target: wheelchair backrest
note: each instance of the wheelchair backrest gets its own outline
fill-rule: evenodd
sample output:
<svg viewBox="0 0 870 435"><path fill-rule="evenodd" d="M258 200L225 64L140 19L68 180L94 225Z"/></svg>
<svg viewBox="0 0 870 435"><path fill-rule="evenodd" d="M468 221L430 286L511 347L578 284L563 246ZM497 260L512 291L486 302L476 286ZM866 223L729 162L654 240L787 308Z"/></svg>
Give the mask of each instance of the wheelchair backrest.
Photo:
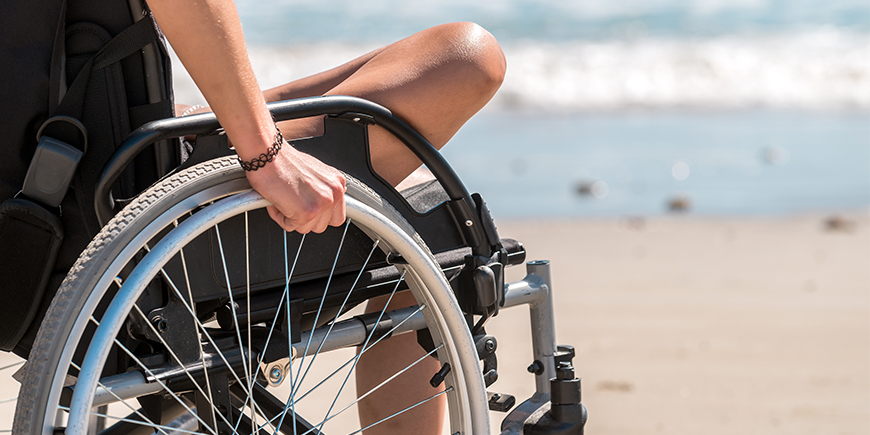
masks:
<svg viewBox="0 0 870 435"><path fill-rule="evenodd" d="M0 150L0 302L0 316L5 320L0 329L0 349L12 349L35 318L45 290L50 298L68 270L100 227L93 208L94 187L102 167L130 131L149 121L173 116L169 59L157 27L141 0L5 0L0 3ZM120 178L112 193L117 197L132 197L180 163L176 144L166 141L144 155Z"/></svg>

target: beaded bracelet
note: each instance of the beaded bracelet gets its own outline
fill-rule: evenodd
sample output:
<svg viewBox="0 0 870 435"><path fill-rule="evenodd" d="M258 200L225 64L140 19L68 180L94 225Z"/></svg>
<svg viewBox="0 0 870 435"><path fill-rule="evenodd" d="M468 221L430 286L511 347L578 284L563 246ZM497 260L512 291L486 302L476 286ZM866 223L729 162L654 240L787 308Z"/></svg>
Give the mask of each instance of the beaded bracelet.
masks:
<svg viewBox="0 0 870 435"><path fill-rule="evenodd" d="M283 136L280 130L276 128L276 136L274 142L269 149L265 152L247 162L242 160L241 158L238 158L238 162L245 171L256 171L260 168L264 167L267 163L272 162L282 147L284 140Z"/></svg>

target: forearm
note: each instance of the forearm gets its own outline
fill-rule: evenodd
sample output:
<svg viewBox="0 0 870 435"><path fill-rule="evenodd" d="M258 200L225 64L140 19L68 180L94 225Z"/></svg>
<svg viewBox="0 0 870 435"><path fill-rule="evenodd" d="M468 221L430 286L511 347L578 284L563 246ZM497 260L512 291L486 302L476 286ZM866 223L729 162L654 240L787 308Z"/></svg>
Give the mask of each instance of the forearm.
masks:
<svg viewBox="0 0 870 435"><path fill-rule="evenodd" d="M148 0L149 5L159 25L193 79L203 94L229 136L240 157L247 160L258 155L271 145L275 136L275 128L249 61L237 12L233 2L222 0Z"/></svg>

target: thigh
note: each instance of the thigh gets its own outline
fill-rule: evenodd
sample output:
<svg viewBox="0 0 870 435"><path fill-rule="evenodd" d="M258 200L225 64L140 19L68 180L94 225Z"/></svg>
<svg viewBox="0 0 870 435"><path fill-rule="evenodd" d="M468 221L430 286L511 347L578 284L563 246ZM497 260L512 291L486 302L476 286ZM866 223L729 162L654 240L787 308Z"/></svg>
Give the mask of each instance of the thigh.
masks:
<svg viewBox="0 0 870 435"><path fill-rule="evenodd" d="M481 109L492 97L503 79L505 68L504 57L495 39L481 27L471 23L453 23L434 27L353 60L339 67L265 91L266 98L270 101L319 95L351 95L371 100L388 108L426 137L434 146L441 148L471 116ZM370 130L372 162L379 174L395 185L420 165L419 160L396 139L376 126ZM317 118L282 123L280 127L288 137L300 137L318 134L322 131L322 122Z"/></svg>

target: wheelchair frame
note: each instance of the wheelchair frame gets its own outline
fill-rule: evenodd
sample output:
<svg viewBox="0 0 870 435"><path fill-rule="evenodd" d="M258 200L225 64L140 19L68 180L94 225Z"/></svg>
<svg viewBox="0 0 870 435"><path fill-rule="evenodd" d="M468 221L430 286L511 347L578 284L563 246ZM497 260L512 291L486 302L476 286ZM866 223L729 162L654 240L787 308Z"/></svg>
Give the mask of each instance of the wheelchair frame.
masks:
<svg viewBox="0 0 870 435"><path fill-rule="evenodd" d="M485 334L485 322L502 308L526 305L530 307L534 362L529 370L536 374L536 393L513 410L502 423L502 434L582 433L587 414L580 400L579 379L574 379L571 363L573 348L556 346L549 261L527 262L527 276L521 281L504 284L503 267L521 262L525 255L522 245L501 241L485 203L479 195L471 195L439 152L420 135L386 109L374 103L351 97L317 97L269 104L273 117L280 120L326 115L324 136L294 141L294 146L355 177L395 207L408 224L417 231L435 255L441 268L460 269L454 287L456 299L443 301L460 315L463 327L476 346L477 354L464 354L468 378L483 377L488 385L497 378L494 337ZM111 187L134 157L155 142L180 136L199 135L197 150L176 172L229 153L215 116L209 114L150 122L134 131L109 160L97 186L94 207L102 225L109 221L115 207L110 195ZM406 199L374 172L369 161L365 125L380 125L400 139L432 172L446 193L447 201L424 213L417 212ZM161 388L137 372L112 377L111 382L101 384L95 396L89 394L93 389L76 390L72 400L78 421L85 421L90 409L120 398L140 396ZM302 335L300 343L313 342L326 349L363 344L357 338L371 333L372 325L354 318L331 325L340 332L324 335L325 325ZM390 317L406 319L392 333L426 329L426 321L421 313L407 308L390 311ZM254 193L234 196L223 201L231 208L244 208L265 203ZM506 411L513 405L513 397L505 394L490 394L486 399L491 409ZM93 338L110 344L125 318L121 317ZM323 147L325 139L350 144L339 153L334 147ZM366 214L365 208L349 198L348 205L357 213ZM96 387L98 379L80 377L79 382ZM293 344L293 354L306 354L306 349ZM400 265L404 259L387 257L387 263ZM270 364L264 371L281 370L280 365ZM98 360L87 359L88 364L101 366ZM68 433L80 433L76 427L68 427ZM483 374L478 365L478 360L484 360ZM472 396L483 397L482 392L472 392ZM469 407L479 407L472 398ZM485 429L475 426L475 433Z"/></svg>

